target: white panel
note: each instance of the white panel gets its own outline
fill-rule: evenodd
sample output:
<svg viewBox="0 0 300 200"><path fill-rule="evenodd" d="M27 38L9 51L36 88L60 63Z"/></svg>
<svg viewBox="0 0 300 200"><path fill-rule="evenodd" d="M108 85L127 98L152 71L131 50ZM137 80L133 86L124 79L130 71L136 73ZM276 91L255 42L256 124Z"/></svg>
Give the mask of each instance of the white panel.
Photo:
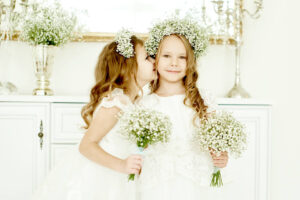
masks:
<svg viewBox="0 0 300 200"><path fill-rule="evenodd" d="M232 111L234 116L246 125L248 135L248 144L246 152L238 159L231 158L227 167L224 171L224 175L228 175L232 179L232 183L226 184L224 188L217 189L219 197L218 199L223 200L241 199L246 200L265 200L269 199L268 190L268 176L270 155L269 154L269 121L270 107L266 106L262 107L263 106L230 105L226 106L221 106L221 108Z"/></svg>
<svg viewBox="0 0 300 200"><path fill-rule="evenodd" d="M52 127L51 125L52 131L52 143L75 143L79 142L82 137L85 130L82 128L85 124L81 116L81 110L84 104L75 104L57 103L53 103L52 106Z"/></svg>
<svg viewBox="0 0 300 200"><path fill-rule="evenodd" d="M69 154L77 149L77 145L75 144L53 144L51 147L51 169L56 166L56 165L64 160L67 156Z"/></svg>

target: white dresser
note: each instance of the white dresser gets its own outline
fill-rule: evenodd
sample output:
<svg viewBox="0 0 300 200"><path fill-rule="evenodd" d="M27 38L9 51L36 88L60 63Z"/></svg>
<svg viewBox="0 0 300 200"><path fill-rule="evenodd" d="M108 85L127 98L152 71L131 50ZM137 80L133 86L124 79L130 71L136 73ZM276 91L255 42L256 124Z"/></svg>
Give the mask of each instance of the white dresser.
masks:
<svg viewBox="0 0 300 200"><path fill-rule="evenodd" d="M26 96L0 96L0 180L0 200L28 200L31 194L42 181L51 168L62 159L67 152L73 150L85 131L81 128L84 124L80 114L81 108L88 101L87 97L56 96L50 97ZM237 160L230 159L227 170L229 176L232 181L222 188L216 190L220 195L220 199L225 200L269 200L269 190L270 130L270 123L271 107L269 103L252 99L245 100L231 99L218 99L218 103L221 108L232 111L235 116L246 124L249 135L249 141L248 148L243 157Z"/></svg>

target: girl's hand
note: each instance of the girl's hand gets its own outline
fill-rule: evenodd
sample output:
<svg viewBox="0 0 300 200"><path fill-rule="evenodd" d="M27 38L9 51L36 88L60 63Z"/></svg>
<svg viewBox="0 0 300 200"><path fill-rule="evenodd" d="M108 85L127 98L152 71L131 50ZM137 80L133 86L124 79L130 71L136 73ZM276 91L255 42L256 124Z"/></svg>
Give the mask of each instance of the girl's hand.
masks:
<svg viewBox="0 0 300 200"><path fill-rule="evenodd" d="M142 157L139 155L130 155L130 156L126 158L127 159L121 161L121 172L128 174L139 174L140 171L142 166Z"/></svg>
<svg viewBox="0 0 300 200"><path fill-rule="evenodd" d="M219 168L223 168L227 166L228 160L228 153L226 152L221 152L221 154L222 155L218 156L215 154L211 152L210 153L212 157L214 166L215 166Z"/></svg>

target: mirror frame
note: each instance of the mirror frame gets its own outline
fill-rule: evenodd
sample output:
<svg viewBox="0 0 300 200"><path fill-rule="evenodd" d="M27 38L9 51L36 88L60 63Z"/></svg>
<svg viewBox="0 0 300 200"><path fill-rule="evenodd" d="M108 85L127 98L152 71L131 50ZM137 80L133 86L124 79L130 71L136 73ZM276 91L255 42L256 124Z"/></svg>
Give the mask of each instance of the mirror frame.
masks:
<svg viewBox="0 0 300 200"><path fill-rule="evenodd" d="M108 42L113 41L115 37L115 33L110 33L92 32L84 32L81 37L76 38L70 42ZM223 45L224 43L223 39L212 35L209 40L211 45ZM144 33L137 33L136 36L137 36L143 40L147 40L148 36L148 34ZM12 41L19 41L20 32L18 31L19 32L15 32L12 36ZM228 44L230 45L234 45L235 43L235 39L233 38L229 38L228 41L229 41ZM3 39L6 40L6 38Z"/></svg>

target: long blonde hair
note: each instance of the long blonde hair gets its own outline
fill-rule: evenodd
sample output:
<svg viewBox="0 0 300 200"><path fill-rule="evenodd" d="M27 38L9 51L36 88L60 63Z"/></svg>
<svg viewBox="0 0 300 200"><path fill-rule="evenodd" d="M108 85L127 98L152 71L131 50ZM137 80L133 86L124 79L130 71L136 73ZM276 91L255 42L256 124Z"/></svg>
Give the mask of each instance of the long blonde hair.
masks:
<svg viewBox="0 0 300 200"><path fill-rule="evenodd" d="M208 107L204 104L204 100L201 95L196 85L198 79L197 64L192 47L189 42L184 36L177 34L171 34L177 36L183 43L187 52L187 64L186 75L183 79L183 83L185 90L185 97L183 103L188 106L192 108L196 113L194 117L194 122L198 117L202 119L207 117L207 111ZM151 91L154 92L159 88L159 79L155 80L157 81L152 81L150 87L151 87ZM155 65L157 66L160 56L161 56L162 40L160 43L156 57L155 61Z"/></svg>
<svg viewBox="0 0 300 200"><path fill-rule="evenodd" d="M138 70L138 66L136 56L134 53L134 57L129 58L125 58L125 57L116 52L117 46L117 42L111 42L104 47L98 58L95 70L95 76L96 84L92 88L90 92L90 102L82 108L81 114L86 124L85 129L89 128L94 112L97 107L104 97L108 96L115 88L123 89L125 93L129 91L130 84L132 83L132 76L136 84L137 82L136 75ZM131 42L136 50L136 46L139 45L143 46L143 41L139 39L135 36L131 36Z"/></svg>

